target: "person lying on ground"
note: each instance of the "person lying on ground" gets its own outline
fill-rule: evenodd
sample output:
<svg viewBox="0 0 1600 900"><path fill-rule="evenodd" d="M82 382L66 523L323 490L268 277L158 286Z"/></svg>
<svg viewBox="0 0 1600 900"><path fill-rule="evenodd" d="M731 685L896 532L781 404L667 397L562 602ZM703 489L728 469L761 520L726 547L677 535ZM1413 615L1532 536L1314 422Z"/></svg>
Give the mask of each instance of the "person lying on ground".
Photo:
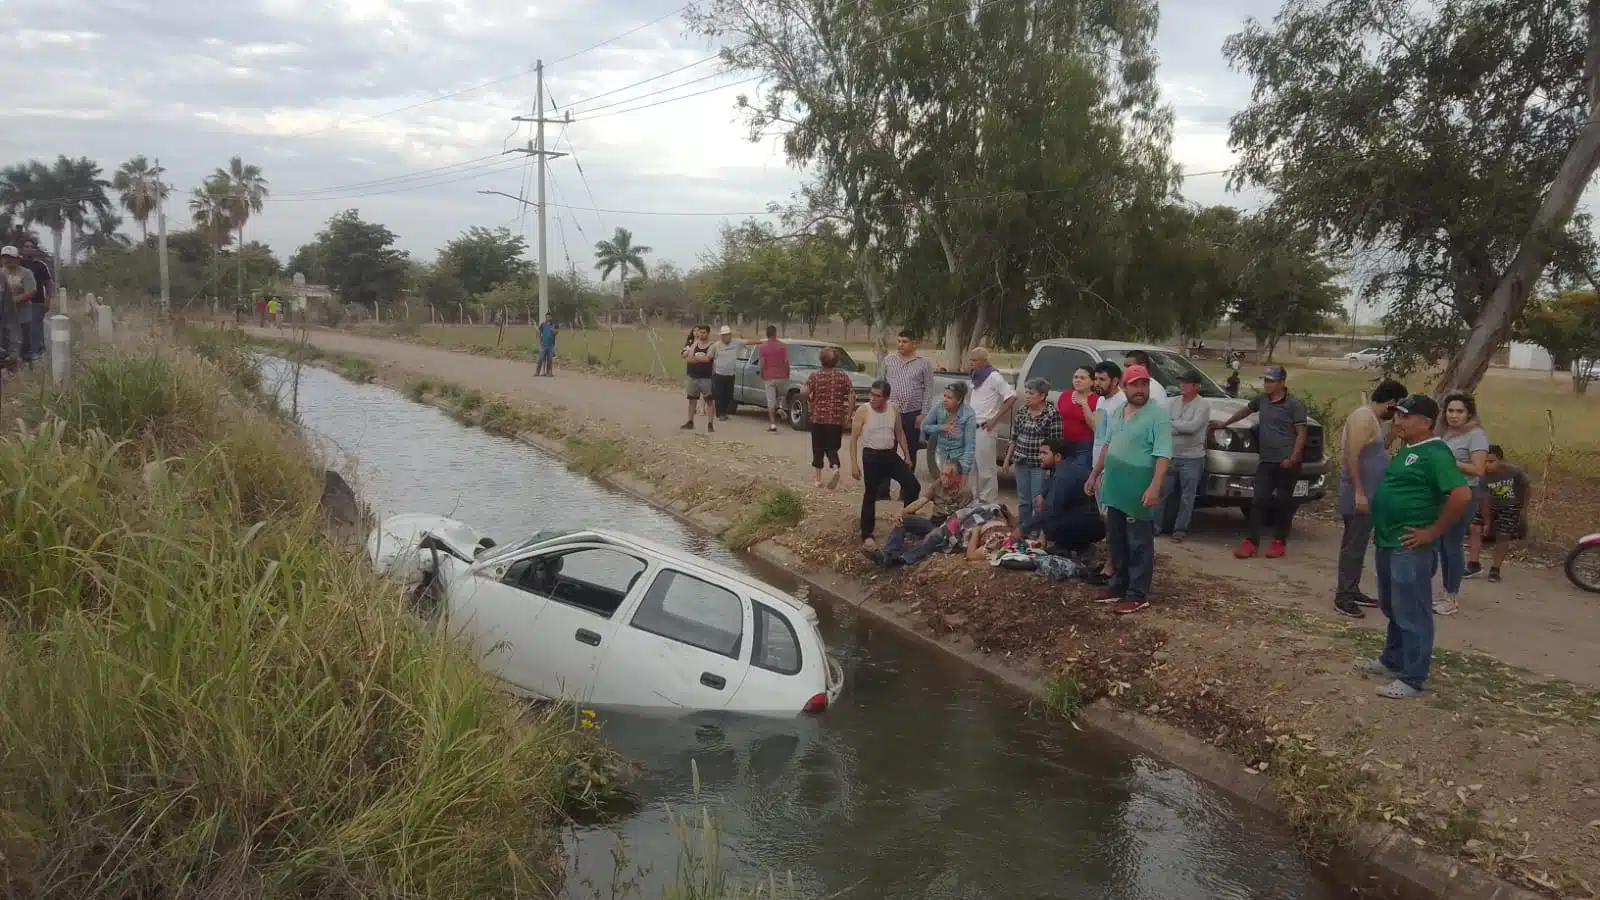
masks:
<svg viewBox="0 0 1600 900"><path fill-rule="evenodd" d="M1070 555L1082 554L1105 537L1105 529L1095 499L1084 490L1090 475L1090 465L1086 455L1074 453L1065 440L1047 440L1040 446L1040 463L1048 472L1044 494L1037 498L1035 508L1038 512L1028 532L1043 534L1054 552Z"/></svg>
<svg viewBox="0 0 1600 900"><path fill-rule="evenodd" d="M1478 506L1474 525L1481 537L1481 542L1492 545L1491 565L1486 579L1491 582L1501 582L1501 571L1512 542L1525 538L1527 531L1526 513L1531 493L1531 483L1522 469L1505 462L1502 448L1498 445L1490 445L1485 460L1485 472L1480 481L1482 498ZM1475 558L1468 565L1468 577L1475 575L1482 568Z"/></svg>
<svg viewBox="0 0 1600 900"><path fill-rule="evenodd" d="M882 565L914 565L943 547L946 542L946 523L963 509L972 506L974 498L968 481L953 460L941 465L939 478L927 493L905 507L893 520L893 527L880 553L867 548L866 553L868 558Z"/></svg>
<svg viewBox="0 0 1600 900"><path fill-rule="evenodd" d="M983 562L1008 544L1015 544L1022 536L1016 519L1007 506L981 504L982 508L997 512L998 517L963 527L966 540L966 559L971 562Z"/></svg>

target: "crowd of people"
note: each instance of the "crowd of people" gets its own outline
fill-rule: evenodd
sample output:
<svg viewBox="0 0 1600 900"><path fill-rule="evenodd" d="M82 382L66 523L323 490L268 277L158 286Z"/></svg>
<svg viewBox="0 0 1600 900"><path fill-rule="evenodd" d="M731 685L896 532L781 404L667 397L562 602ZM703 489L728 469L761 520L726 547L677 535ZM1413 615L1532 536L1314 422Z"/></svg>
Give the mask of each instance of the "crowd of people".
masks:
<svg viewBox="0 0 1600 900"><path fill-rule="evenodd" d="M901 333L862 406L835 350L826 349L800 389L809 407L814 484L836 489L847 463L840 456L847 433L849 475L862 486L859 529L864 554L883 567L914 566L937 552L963 553L970 560L1074 575L1100 588L1093 598L1121 615L1144 610L1152 599L1157 535L1185 541L1205 475L1210 434L1254 416L1254 447L1259 459L1246 535L1233 552L1239 559L1286 556L1308 444L1308 407L1289 390L1287 369L1273 364L1263 370L1260 390L1242 409L1220 419L1200 390L1203 376L1191 371L1173 398L1152 387L1149 356L1131 349L1120 365L1110 360L1076 369L1068 385L1030 378L1018 392L981 347L969 351L970 373L938 390L934 366L920 354L915 334ZM1384 651L1358 668L1387 678L1379 696L1398 699L1419 696L1427 681L1436 617L1458 612L1463 581L1485 573L1479 557L1491 547L1488 581L1500 581L1508 546L1525 536L1529 481L1487 437L1471 395L1452 394L1443 405L1387 379L1344 422L1339 449L1339 510L1343 523L1333 607L1351 618L1375 607L1389 620ZM693 430L698 403L709 431L728 414L741 342L726 325L715 342L705 326L692 331L684 345L689 416L683 427ZM767 387L769 430L775 431L780 387L790 380L788 351L771 326L753 352ZM902 505L881 548L876 540L879 501L888 500L894 484ZM917 454L927 450L938 477L925 487L916 476ZM1009 473L1017 486L1017 510L1001 504L998 481ZM1369 597L1359 588L1371 546L1378 597ZM998 454L997 426L1010 419L1011 443ZM1442 595L1434 599L1433 580L1442 581Z"/></svg>
<svg viewBox="0 0 1600 900"><path fill-rule="evenodd" d="M41 252L37 239L27 235L19 244L0 247L0 368L11 370L19 362L32 363L45 353L44 323L52 302L56 296L56 280L50 264Z"/></svg>

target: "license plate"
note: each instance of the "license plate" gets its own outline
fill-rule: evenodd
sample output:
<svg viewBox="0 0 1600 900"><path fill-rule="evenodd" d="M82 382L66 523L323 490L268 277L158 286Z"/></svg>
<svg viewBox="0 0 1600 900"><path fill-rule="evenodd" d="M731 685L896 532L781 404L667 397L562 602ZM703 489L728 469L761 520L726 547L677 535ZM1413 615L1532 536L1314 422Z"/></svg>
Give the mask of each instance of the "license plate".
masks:
<svg viewBox="0 0 1600 900"><path fill-rule="evenodd" d="M1308 496L1309 492L1309 482L1305 481L1297 481L1293 489L1293 496L1297 498L1303 498Z"/></svg>

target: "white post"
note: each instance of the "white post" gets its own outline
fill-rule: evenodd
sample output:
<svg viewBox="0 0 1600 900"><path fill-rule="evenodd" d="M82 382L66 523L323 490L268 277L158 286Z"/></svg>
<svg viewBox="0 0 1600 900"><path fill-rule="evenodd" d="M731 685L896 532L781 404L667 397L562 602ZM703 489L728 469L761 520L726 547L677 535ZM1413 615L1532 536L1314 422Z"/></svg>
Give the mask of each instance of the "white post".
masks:
<svg viewBox="0 0 1600 900"><path fill-rule="evenodd" d="M110 342L113 337L113 320L111 306L99 305L96 309L96 322L98 339L105 342Z"/></svg>
<svg viewBox="0 0 1600 900"><path fill-rule="evenodd" d="M163 172L158 158L154 159L153 174L156 179L156 188L155 192L157 221L157 244L161 310L164 315L170 312L170 282L166 225L164 210L165 188L161 179Z"/></svg>
<svg viewBox="0 0 1600 900"><path fill-rule="evenodd" d="M70 368L70 320L66 315L56 314L48 318L47 323L49 334L51 373L52 383L59 385L66 382Z"/></svg>

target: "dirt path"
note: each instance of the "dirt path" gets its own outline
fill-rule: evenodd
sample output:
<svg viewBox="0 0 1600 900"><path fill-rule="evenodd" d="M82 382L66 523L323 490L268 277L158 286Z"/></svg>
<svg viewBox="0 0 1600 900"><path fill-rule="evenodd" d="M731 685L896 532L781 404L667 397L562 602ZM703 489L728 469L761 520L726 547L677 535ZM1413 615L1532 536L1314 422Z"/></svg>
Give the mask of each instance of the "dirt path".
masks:
<svg viewBox="0 0 1600 900"><path fill-rule="evenodd" d="M732 451L791 464L790 483L809 492L810 448L805 435L781 426L779 434L767 434L765 412L746 408L712 434L679 430L686 414L682 393L656 385L605 378L585 372L558 372L554 378L534 378L532 364L332 331L312 331L311 342L326 350L365 357L412 375L429 376L526 402L582 409L634 432L645 431L651 439L709 452L714 443ZM1494 585L1478 580L1468 582L1459 616L1438 620L1437 641L1445 649L1482 651L1511 666L1591 686L1600 685L1600 601L1574 589L1557 570L1531 571L1508 566L1505 583ZM1235 560L1229 551L1241 534L1242 521L1237 511L1198 511L1190 541L1179 546L1163 540L1157 552L1187 573L1258 594L1319 617L1336 618L1330 604L1339 532L1334 524L1304 516L1297 522L1289 556L1279 560ZM846 479L836 495L814 499L845 514L859 503L859 491ZM1385 620L1373 611L1361 624L1381 629ZM286 333L248 329L263 336L282 337ZM880 524L895 505L886 503Z"/></svg>

